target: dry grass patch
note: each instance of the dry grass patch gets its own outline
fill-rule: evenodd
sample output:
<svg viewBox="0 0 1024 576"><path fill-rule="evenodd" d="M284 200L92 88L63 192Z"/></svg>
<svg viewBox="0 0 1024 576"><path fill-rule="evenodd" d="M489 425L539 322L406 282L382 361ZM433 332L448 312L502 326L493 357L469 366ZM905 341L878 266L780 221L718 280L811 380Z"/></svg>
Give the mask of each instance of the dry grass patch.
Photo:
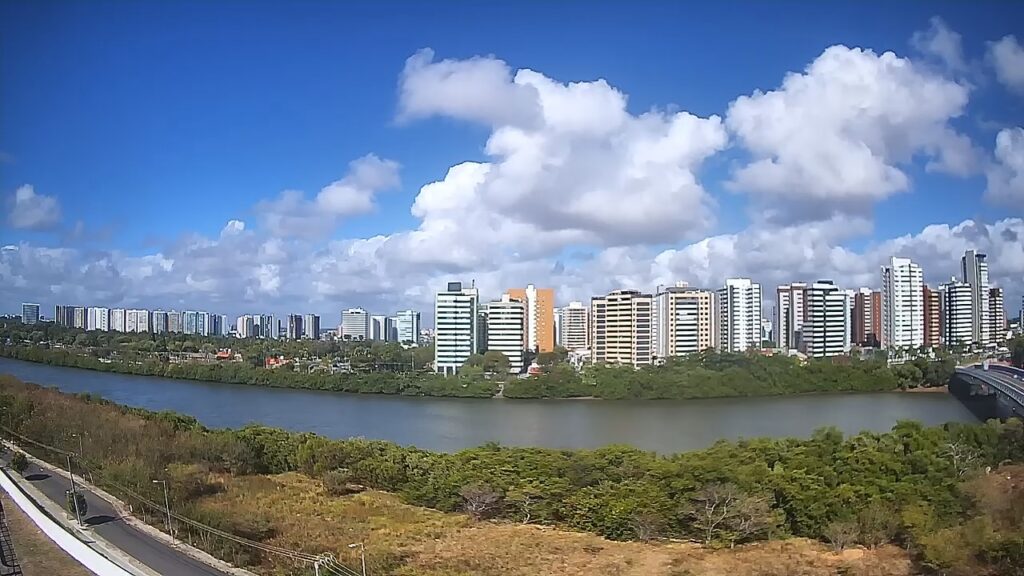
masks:
<svg viewBox="0 0 1024 576"><path fill-rule="evenodd" d="M57 546L27 517L7 495L0 496L16 554L24 576L91 576L92 573Z"/></svg>
<svg viewBox="0 0 1024 576"><path fill-rule="evenodd" d="M450 514L403 504L396 495L371 491L351 496L334 497L327 494L320 481L298 474L291 473L274 476L223 477L225 491L202 499L201 507L227 514L256 514L271 522L277 533L268 543L313 553L331 551L350 566L358 565L358 555L346 547L351 542L366 542L370 573L405 576L676 576L907 576L913 574L908 556L897 547L883 547L877 550L852 549L838 555L820 543L803 539L758 543L725 550L711 550L689 543L642 544L637 542L613 542L595 535L539 526L492 522L475 523L463 514ZM269 568L285 571L284 565Z"/></svg>

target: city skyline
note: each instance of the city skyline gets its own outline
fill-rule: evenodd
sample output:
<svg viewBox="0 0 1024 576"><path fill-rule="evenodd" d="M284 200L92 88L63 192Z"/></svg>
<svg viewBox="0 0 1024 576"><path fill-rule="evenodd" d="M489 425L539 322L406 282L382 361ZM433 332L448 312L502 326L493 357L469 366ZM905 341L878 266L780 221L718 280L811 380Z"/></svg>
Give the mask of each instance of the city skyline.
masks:
<svg viewBox="0 0 1024 576"><path fill-rule="evenodd" d="M711 288L730 278L749 278L763 287L764 311L772 311L776 285L829 279L846 288L876 285L877 269L893 255L911 258L924 269L924 283L936 286L959 272L948 264L972 247L988 255L990 287L1001 287L1012 317L1024 290L1024 221L1017 208L1024 204L1024 85L1015 71L1024 68L1024 47L1012 23L1024 20L1024 5L1002 4L999 19L963 3L915 3L889 7L840 4L796 18L759 6L746 7L758 16L729 38L712 32L735 23L731 7L650 3L642 7L568 3L545 8L544 17L576 18L585 11L587 27L537 29L527 44L508 22L531 23L539 7L508 14L499 6L459 7L481 24L470 30L442 17L430 28L400 17L395 41L381 45L369 37L374 26L355 26L351 34L334 35L335 23L427 14L424 8L322 6L317 18L267 18L274 5L256 1L240 16L230 10L186 18L196 6L89 4L62 11L36 3L0 4L0 123L0 313L17 313L20 302L100 304L107 307L218 310L232 318L250 311L330 315L347 306L371 310L430 309L435 289L454 277L473 281L488 298L530 283L554 289L561 305L626 287L646 291L680 281ZM50 43L38 28L66 27L78 43ZM642 34L618 30L622 18L633 18ZM250 55L269 48L274 57L254 62ZM275 7L301 17L308 6ZM324 38L314 50L307 38Z"/></svg>
<svg viewBox="0 0 1024 576"><path fill-rule="evenodd" d="M727 278L723 286L691 286L686 280L678 280L671 286L659 285L650 290L645 287L618 287L611 291L650 292L649 296L657 296L671 289L705 292L723 292L736 282L753 282L759 302L756 315L750 316L770 322L775 339L781 349L796 348L792 335L802 328L808 309L806 301L808 290L815 283L824 282L846 292L849 300L850 334L871 334L882 342L886 339L882 333L884 322L877 318L883 302L881 294L886 291L887 273L897 265L915 267L915 284L905 290L909 293L921 293L920 309L914 312L922 321L919 334L912 339L920 345L935 342L937 329L931 322L939 323L939 302L945 302L945 287L962 284L969 287L973 293L984 292L984 298L970 297L974 341L988 341L987 333L997 324L995 317L1005 321L1018 317L1024 309L1024 296L1021 297L1021 309L1006 308L1003 287L989 286L987 256L969 247L960 259L960 275L945 276L952 281L931 284L924 282L925 272L916 261L898 256L890 257L889 264L881 266L882 276L876 284L854 287L842 285L829 278L791 281L776 286L776 299L765 298L765 294L771 294L749 278ZM494 296L483 293L471 282L482 305L490 301L501 301L503 296L510 295L524 304L524 346L528 349L551 350L542 341L530 343L529 294L545 294L543 313L534 312L534 317L539 318L547 338L559 333L559 311L567 306L582 305L580 301L567 301L562 305L556 291L550 288L538 288L529 283L525 289L509 288ZM320 318L332 314L288 313L283 318L317 316L317 332L334 329L344 336L346 323L356 322L359 326L353 339L368 340L380 330L395 331L395 323L405 313L415 313L415 326L423 326L419 311L409 308L397 311L394 315L379 315L360 307L339 310L334 313L339 319L337 325L326 322L322 331ZM126 314L132 312L132 308L98 307L94 305L55 304L53 317L37 311L46 309L38 303L21 302L22 312L29 306L36 307L38 317L60 321L61 309L83 311L83 325L86 311L98 309L108 311L116 309ZM862 303L858 313L858 294L866 298L875 293L877 302ZM281 318L276 315L248 314L237 316L236 326L244 316ZM186 312L188 308L182 310L155 308L151 312ZM973 270L966 263L970 260L983 262ZM436 294L442 291L439 287L433 292L436 304ZM990 303L990 293L999 295ZM304 331L301 318L297 329ZM590 299L603 298L603 295L592 295ZM752 324L748 330L752 335L755 331ZM794 309L801 309L802 313L795 315ZM387 321L379 327L374 322ZM73 321L69 319L65 323L70 326Z"/></svg>

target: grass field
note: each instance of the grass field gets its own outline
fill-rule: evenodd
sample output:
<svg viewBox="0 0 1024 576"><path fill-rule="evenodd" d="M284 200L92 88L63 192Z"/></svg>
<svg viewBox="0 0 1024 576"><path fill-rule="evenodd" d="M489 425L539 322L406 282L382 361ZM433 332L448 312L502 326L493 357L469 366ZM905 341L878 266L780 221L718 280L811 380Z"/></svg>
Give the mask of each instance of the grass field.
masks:
<svg viewBox="0 0 1024 576"><path fill-rule="evenodd" d="M25 576L91 576L91 573L52 542L5 494L0 493L9 528L19 562Z"/></svg>
<svg viewBox="0 0 1024 576"><path fill-rule="evenodd" d="M610 541L597 536L532 525L474 521L462 514L448 514L403 504L395 495L372 491L345 497L329 496L318 481L298 474L222 478L224 491L204 498L200 506L231 515L253 514L272 525L276 531L269 543L310 552L332 551L350 566L358 566L358 555L348 548L349 543L365 542L369 573L402 576L580 576L597 574L615 576L856 576L909 576L913 571L906 553L897 547L883 547L876 550L852 549L838 555L819 542L802 539L767 542L714 551L689 543L663 543L649 544ZM281 573L290 572L288 565L276 566Z"/></svg>

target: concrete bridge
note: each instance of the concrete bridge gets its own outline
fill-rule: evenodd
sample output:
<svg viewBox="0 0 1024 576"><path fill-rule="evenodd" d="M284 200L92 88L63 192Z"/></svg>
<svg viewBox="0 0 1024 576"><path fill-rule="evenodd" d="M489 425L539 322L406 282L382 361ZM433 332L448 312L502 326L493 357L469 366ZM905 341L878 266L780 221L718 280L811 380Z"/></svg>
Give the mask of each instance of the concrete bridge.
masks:
<svg viewBox="0 0 1024 576"><path fill-rule="evenodd" d="M950 385L950 390L970 407L975 410L981 404L986 404L983 411L987 413L984 417L1014 417L1024 418L1024 370L1000 364L991 364L986 368L980 364L957 368Z"/></svg>

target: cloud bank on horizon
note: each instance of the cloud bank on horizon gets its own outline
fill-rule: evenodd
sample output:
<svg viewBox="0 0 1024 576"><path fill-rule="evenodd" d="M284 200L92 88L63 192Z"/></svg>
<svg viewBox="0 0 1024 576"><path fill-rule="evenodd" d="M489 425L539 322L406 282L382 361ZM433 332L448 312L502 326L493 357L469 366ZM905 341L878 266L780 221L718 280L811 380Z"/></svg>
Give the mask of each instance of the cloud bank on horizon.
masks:
<svg viewBox="0 0 1024 576"><path fill-rule="evenodd" d="M701 116L670 105L631 113L626 91L607 79L567 83L530 69L514 69L495 55L443 60L427 47L411 55L398 75L398 126L439 117L486 130L482 160L452 164L442 179L422 185L409 210L419 224L384 236L334 238L339 224L378 210L378 197L400 186L401 158L384 159L371 152L350 162L348 171L310 197L295 189L253 201L250 220L228 220L217 237L186 233L169 245L141 256L108 249L47 245L45 237L67 228L57 196L27 183L8 195L6 224L35 235L0 249L0 296L9 303L26 300L52 304L205 308L216 312L331 312L357 304L382 313L408 307L429 311L434 291L450 279L474 280L487 298L526 282L555 287L560 304L619 288L649 289L679 280L715 288L728 277L750 277L764 284L768 300L775 284L829 278L848 288L879 285L878 267L892 255L910 256L924 267L927 281L942 281L957 272L959 258L968 247L988 252L993 284L1006 288L1011 316L1021 298L1024 253L1024 126L1000 126L993 142L974 141L959 129L981 69L1003 89L1024 98L1024 50L1013 35L991 41L983 64L966 60L959 35L937 18L910 39L915 57L838 44L826 48L802 69L785 75L773 89L754 89L722 105L721 115ZM899 237L872 240L876 206L887 198L913 192L913 166L954 179L980 178L984 201L1009 210L1005 219L932 225ZM746 200L749 226L726 234L719 227L723 194ZM712 163L725 173L710 177Z"/></svg>

